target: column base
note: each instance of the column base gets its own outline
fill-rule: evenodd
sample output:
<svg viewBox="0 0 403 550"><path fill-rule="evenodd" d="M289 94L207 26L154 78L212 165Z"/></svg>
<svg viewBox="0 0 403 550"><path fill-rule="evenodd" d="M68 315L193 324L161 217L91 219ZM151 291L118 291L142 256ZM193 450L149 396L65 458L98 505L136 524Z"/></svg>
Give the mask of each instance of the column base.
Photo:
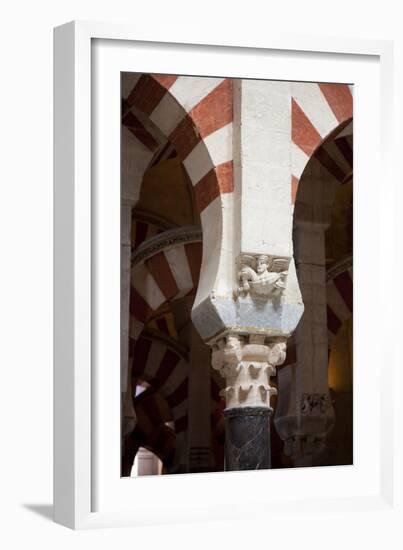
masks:
<svg viewBox="0 0 403 550"><path fill-rule="evenodd" d="M233 471L263 469L271 469L270 429L270 416L272 409L265 407L237 407L224 410L225 424L225 471Z"/></svg>

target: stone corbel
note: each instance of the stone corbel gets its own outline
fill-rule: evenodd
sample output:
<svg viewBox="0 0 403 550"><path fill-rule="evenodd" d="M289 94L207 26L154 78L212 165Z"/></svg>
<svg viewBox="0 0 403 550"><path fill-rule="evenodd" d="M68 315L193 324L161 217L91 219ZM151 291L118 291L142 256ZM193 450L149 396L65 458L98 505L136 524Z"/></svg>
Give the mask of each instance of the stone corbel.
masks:
<svg viewBox="0 0 403 550"><path fill-rule="evenodd" d="M307 435L296 435L286 440L284 447L284 454L291 459L296 466L300 466L305 464L309 465L313 458L319 456L325 451L326 445L326 434L309 434Z"/></svg>
<svg viewBox="0 0 403 550"><path fill-rule="evenodd" d="M225 397L227 409L241 407L265 407L270 409L270 397L276 393L276 389L270 385L270 377L275 375L275 367L285 361L286 340L278 338L271 342L263 335L252 335L248 336L230 335L215 344L212 353L212 366L226 379L226 386L222 392Z"/></svg>
<svg viewBox="0 0 403 550"><path fill-rule="evenodd" d="M310 466L314 460L326 450L326 439L328 434L334 426L334 411L328 393L305 393L300 397L298 416L286 416L278 418L274 421L277 431L284 443L284 454L291 459L295 466Z"/></svg>

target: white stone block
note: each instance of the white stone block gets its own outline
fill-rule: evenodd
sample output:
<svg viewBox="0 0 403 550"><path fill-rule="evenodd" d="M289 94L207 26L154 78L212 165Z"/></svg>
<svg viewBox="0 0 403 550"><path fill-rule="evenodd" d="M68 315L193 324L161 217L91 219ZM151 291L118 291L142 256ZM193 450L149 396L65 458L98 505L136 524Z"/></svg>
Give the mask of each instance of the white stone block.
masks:
<svg viewBox="0 0 403 550"><path fill-rule="evenodd" d="M170 88L169 93L180 103L187 113L200 102L205 97L219 85L223 82L224 78L193 77L191 76L180 76L173 84Z"/></svg>
<svg viewBox="0 0 403 550"><path fill-rule="evenodd" d="M122 73L121 82L121 86L122 96L125 100L126 99L133 89L137 83L141 76L141 74L139 73L125 72L127 73Z"/></svg>
<svg viewBox="0 0 403 550"><path fill-rule="evenodd" d="M338 126L339 123L325 98L322 93L317 83L292 82L291 85L293 96L300 107L321 136L322 138L326 137L328 133Z"/></svg>
<svg viewBox="0 0 403 550"><path fill-rule="evenodd" d="M174 99L170 93L166 93L160 102L150 115L150 119L167 138L186 115L184 108Z"/></svg>
<svg viewBox="0 0 403 550"><path fill-rule="evenodd" d="M156 282L144 264L138 264L132 271L131 283L134 287L153 310L156 310L165 300L165 298Z"/></svg>
<svg viewBox="0 0 403 550"><path fill-rule="evenodd" d="M131 244L131 238L132 216L132 207L126 204L122 204L121 209L121 245L125 245L130 246Z"/></svg>
<svg viewBox="0 0 403 550"><path fill-rule="evenodd" d="M291 204L291 115L290 88L288 83L276 82L242 80L236 96L238 102L234 108L242 114L234 119L243 120L235 126L234 131L234 143L239 143L240 164L235 164L236 170L241 170L240 179L242 186L239 191L242 197L241 208L242 227L240 232L242 252L267 253L290 256L292 251L291 240L292 219Z"/></svg>
<svg viewBox="0 0 403 550"><path fill-rule="evenodd" d="M150 162L153 155L127 128L123 127L122 132L122 155L121 159L122 165L122 201L134 205L139 198L141 185L144 173Z"/></svg>
<svg viewBox="0 0 403 550"><path fill-rule="evenodd" d="M188 261L185 250L183 245L177 245L177 246L167 249L164 253L176 282L179 289L181 289L181 295L184 295L193 288L193 282Z"/></svg>
<svg viewBox="0 0 403 550"><path fill-rule="evenodd" d="M206 146L204 141L202 139L198 144L184 160L183 164L191 181L194 186L211 170L214 166L212 159Z"/></svg>

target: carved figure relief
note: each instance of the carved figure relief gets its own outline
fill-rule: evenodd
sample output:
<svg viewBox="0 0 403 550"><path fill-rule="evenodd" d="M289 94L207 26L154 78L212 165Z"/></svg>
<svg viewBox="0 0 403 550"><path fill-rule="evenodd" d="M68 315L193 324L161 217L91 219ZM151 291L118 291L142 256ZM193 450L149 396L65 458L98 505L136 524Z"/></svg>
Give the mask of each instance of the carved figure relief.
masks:
<svg viewBox="0 0 403 550"><path fill-rule="evenodd" d="M315 393L311 394L310 393L306 393L302 395L301 402L301 414L305 416L319 416L325 414L327 409L328 401L328 396L325 394L319 394Z"/></svg>
<svg viewBox="0 0 403 550"><path fill-rule="evenodd" d="M249 294L268 298L280 295L285 290L290 259L284 258L278 258L263 254L253 256L248 254L243 254L240 256L238 276L238 294L245 296Z"/></svg>

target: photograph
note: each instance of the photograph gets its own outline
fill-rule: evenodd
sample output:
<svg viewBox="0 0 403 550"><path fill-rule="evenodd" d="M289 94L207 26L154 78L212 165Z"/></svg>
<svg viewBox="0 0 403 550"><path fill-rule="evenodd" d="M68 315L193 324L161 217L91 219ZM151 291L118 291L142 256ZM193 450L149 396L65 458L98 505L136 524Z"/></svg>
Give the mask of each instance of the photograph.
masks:
<svg viewBox="0 0 403 550"><path fill-rule="evenodd" d="M120 340L121 356L121 477L193 473L353 465L353 137L354 85L350 83L280 81L257 79L121 72L121 230L120 249L121 267Z"/></svg>
<svg viewBox="0 0 403 550"><path fill-rule="evenodd" d="M342 0L327 10L315 0L279 2L170 2L17 0L3 4L1 114L2 151L1 250L3 259L1 309L3 314L2 365L1 549L20 550L38 545L43 550L173 549L178 550L253 550L260 547L305 550L320 542L328 550L403 549L403 425L401 348L403 197L401 159L403 116L403 32L398 3L386 0L372 9L363 1Z"/></svg>

